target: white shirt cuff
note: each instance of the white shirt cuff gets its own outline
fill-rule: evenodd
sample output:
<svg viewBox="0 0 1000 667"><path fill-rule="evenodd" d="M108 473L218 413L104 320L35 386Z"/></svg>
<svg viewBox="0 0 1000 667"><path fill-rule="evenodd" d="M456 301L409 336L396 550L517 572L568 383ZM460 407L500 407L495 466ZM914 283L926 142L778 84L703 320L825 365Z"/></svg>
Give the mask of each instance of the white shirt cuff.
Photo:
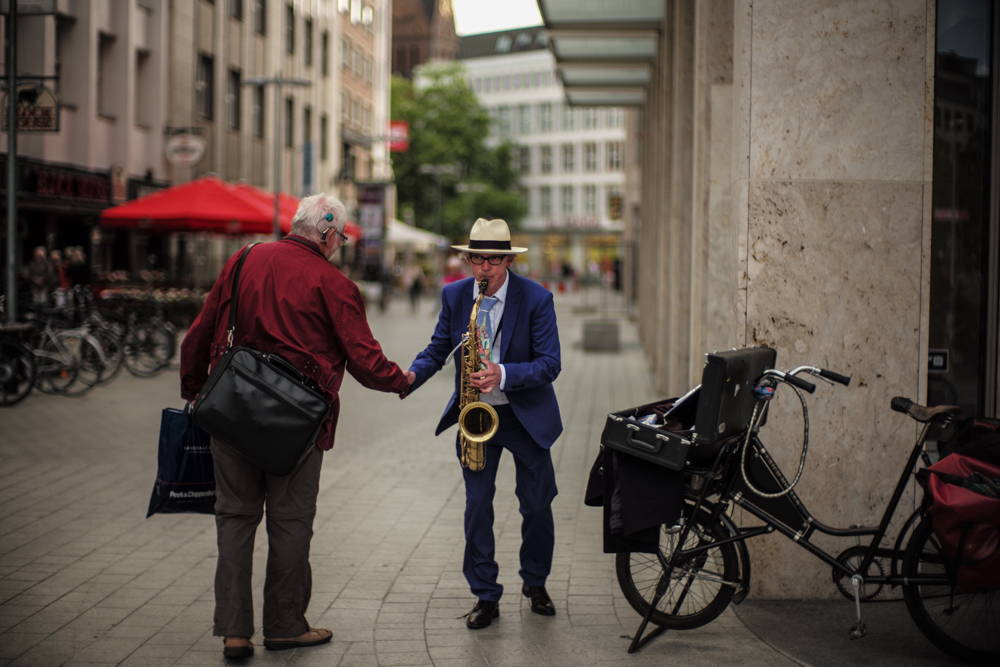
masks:
<svg viewBox="0 0 1000 667"><path fill-rule="evenodd" d="M500 391L505 391L506 373L504 365L500 364L499 366L501 371L501 379L499 385Z"/></svg>

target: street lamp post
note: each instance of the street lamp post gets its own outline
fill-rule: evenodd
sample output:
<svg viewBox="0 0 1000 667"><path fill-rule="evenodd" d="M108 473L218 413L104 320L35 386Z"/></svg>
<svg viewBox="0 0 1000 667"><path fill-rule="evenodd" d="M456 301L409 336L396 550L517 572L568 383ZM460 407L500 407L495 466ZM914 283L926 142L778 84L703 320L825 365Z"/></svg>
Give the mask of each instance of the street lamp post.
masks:
<svg viewBox="0 0 1000 667"><path fill-rule="evenodd" d="M280 208L281 172L281 127L282 85L289 85L307 87L312 85L312 80L301 78L283 78L280 68L276 77L254 77L244 80L243 85L254 86L276 85L274 156L274 203L273 232L276 240L281 240L281 233L279 220Z"/></svg>

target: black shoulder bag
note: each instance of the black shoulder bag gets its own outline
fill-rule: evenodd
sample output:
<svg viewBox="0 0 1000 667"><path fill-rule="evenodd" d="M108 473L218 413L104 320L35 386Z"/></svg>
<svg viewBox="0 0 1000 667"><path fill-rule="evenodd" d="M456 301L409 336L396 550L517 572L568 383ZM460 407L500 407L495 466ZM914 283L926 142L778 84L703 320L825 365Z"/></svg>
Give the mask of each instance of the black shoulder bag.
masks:
<svg viewBox="0 0 1000 667"><path fill-rule="evenodd" d="M227 351L211 374L194 404L193 419L199 426L271 475L284 476L292 471L304 452L314 441L330 412L330 405L311 379L277 354L265 353L246 347L233 347L240 272L253 243L245 249L234 272L227 335Z"/></svg>

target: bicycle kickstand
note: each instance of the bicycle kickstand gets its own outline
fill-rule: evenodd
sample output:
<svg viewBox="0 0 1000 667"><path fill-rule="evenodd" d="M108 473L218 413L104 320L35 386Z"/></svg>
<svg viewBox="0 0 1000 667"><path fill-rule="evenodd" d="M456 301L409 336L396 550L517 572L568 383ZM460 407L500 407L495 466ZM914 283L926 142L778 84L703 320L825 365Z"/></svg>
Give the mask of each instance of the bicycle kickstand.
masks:
<svg viewBox="0 0 1000 667"><path fill-rule="evenodd" d="M862 620L860 601L860 589L864 582L863 577L857 573L851 576L851 584L853 589L857 616L857 625L851 629L849 635L852 640L864 637L868 631Z"/></svg>
<svg viewBox="0 0 1000 667"><path fill-rule="evenodd" d="M649 641L666 631L666 628L659 626L645 637L642 636L659 602L665 593L670 579L662 572L657 583L654 595L649 607L638 628L627 651L630 654L635 652Z"/></svg>

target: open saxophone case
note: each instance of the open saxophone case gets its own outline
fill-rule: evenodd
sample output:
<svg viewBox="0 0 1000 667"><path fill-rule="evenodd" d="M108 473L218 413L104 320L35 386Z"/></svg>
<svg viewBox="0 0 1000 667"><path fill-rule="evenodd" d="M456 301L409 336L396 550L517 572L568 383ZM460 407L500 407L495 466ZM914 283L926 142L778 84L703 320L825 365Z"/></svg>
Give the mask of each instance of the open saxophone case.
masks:
<svg viewBox="0 0 1000 667"><path fill-rule="evenodd" d="M707 354L701 384L682 396L609 413L601 438L601 450L591 470L585 504L604 507L604 553L641 552L656 553L661 525L675 525L683 505L685 478L697 491L716 455L725 443L740 437L751 419L755 403L754 384L766 369L775 367L776 350L760 347Z"/></svg>

